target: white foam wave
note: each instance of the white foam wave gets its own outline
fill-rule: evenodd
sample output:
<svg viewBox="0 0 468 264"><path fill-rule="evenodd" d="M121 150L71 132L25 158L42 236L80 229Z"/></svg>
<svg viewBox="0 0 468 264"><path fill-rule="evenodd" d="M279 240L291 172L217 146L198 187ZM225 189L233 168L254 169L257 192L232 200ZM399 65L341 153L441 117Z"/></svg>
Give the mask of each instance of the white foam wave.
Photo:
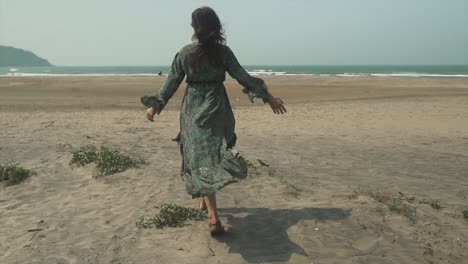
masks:
<svg viewBox="0 0 468 264"><path fill-rule="evenodd" d="M352 73L345 73L341 74L337 74L334 76L343 77L362 77L369 76L368 74Z"/></svg>
<svg viewBox="0 0 468 264"><path fill-rule="evenodd" d="M286 72L275 72L271 70L255 70L251 71L248 71L248 73L254 76L269 75L284 75L288 73Z"/></svg>
<svg viewBox="0 0 468 264"><path fill-rule="evenodd" d="M416 73L399 73L383 74L378 73L374 74L369 74L370 76L377 77L447 77L464 78L468 77L468 74L436 74Z"/></svg>
<svg viewBox="0 0 468 264"><path fill-rule="evenodd" d="M337 74L334 76L343 77L411 77L415 78L420 77L439 77L446 78L444 77L451 78L449 77L456 78L467 78L468 74L439 74L417 73L344 73L342 74Z"/></svg>

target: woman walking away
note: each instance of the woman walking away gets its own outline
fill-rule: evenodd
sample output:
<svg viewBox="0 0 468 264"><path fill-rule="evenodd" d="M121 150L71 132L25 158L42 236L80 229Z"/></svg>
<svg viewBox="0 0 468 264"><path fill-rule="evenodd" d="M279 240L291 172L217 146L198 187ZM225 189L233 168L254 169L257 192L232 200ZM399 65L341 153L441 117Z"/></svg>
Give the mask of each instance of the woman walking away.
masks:
<svg viewBox="0 0 468 264"><path fill-rule="evenodd" d="M180 132L177 138L179 142L182 158L182 165L181 174L186 184L186 190L194 198L200 198L200 209L208 208L210 232L212 236L223 233L224 229L218 217L215 192L227 185L246 177L247 169L245 161L233 148L236 142L236 136L234 132L235 120L224 84L226 71L244 87L244 93L248 94L249 98L261 98L264 103L269 103L274 113L283 114L286 110L281 99L273 96L269 93L263 80L249 75L242 67L229 47L225 45L225 39L221 23L215 11L207 6L195 10L192 14L192 26L194 30L193 43L184 47L175 55L170 72L162 88L157 92L141 98L141 102L148 107L147 114L148 120L153 121L155 114L159 115L186 76L187 87L182 102L180 118Z"/></svg>

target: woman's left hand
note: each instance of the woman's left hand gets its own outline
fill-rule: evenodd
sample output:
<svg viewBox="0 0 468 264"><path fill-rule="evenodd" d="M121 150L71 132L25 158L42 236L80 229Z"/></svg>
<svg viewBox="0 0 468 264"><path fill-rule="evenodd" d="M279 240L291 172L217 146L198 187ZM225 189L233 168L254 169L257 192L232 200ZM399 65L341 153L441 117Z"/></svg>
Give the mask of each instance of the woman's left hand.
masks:
<svg viewBox="0 0 468 264"><path fill-rule="evenodd" d="M271 96L270 97L269 102L270 106L275 114L283 114L287 112L286 108L284 107L284 103L282 99L277 97Z"/></svg>
<svg viewBox="0 0 468 264"><path fill-rule="evenodd" d="M151 107L147 109L147 113L146 115L148 120L152 122L154 121L154 117L156 113L156 111L154 107Z"/></svg>

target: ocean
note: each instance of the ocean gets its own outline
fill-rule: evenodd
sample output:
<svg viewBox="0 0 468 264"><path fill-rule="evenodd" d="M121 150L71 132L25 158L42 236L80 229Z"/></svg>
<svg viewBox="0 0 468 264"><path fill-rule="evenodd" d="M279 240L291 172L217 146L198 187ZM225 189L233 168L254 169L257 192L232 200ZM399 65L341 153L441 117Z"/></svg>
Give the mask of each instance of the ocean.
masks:
<svg viewBox="0 0 468 264"><path fill-rule="evenodd" d="M352 77L370 76L379 77L455 77L468 78L468 65L423 65L425 66L385 65L353 66L318 66L288 65L284 66L252 65L248 65L244 67L250 74L260 76L265 75L298 76L302 75L309 76L329 76ZM161 71L163 75L167 75L170 66L95 66L91 67L81 66L77 67L69 66L56 66L54 67L0 67L0 77L23 76L155 76Z"/></svg>

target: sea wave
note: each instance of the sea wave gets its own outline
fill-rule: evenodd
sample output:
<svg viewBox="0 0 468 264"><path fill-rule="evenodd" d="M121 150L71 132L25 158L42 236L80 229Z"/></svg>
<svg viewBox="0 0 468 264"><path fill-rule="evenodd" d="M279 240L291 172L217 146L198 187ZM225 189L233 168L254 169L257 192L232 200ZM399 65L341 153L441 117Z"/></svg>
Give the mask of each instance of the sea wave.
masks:
<svg viewBox="0 0 468 264"><path fill-rule="evenodd" d="M373 74L370 74L370 76L377 77L451 77L464 78L468 77L468 74L437 74L417 73L396 73L386 74L377 73Z"/></svg>
<svg viewBox="0 0 468 264"><path fill-rule="evenodd" d="M328 74L321 73L319 74L300 73L278 72L258 70L248 71L248 73L254 76L270 76L274 75L281 76L314 76L327 77L331 76L342 77L441 77L468 78L468 74L440 74L418 73L350 73Z"/></svg>
<svg viewBox="0 0 468 264"><path fill-rule="evenodd" d="M418 73L344 73L342 74L337 74L334 76L343 77L415 77L413 78L422 77L442 77L442 78L446 77L451 78L449 77L462 78L467 78L468 74L440 74Z"/></svg>
<svg viewBox="0 0 468 264"><path fill-rule="evenodd" d="M287 72L281 71L276 71L268 70L258 69L260 70L256 70L248 71L249 74L256 76L267 75L267 76L272 75L283 75L287 74Z"/></svg>

